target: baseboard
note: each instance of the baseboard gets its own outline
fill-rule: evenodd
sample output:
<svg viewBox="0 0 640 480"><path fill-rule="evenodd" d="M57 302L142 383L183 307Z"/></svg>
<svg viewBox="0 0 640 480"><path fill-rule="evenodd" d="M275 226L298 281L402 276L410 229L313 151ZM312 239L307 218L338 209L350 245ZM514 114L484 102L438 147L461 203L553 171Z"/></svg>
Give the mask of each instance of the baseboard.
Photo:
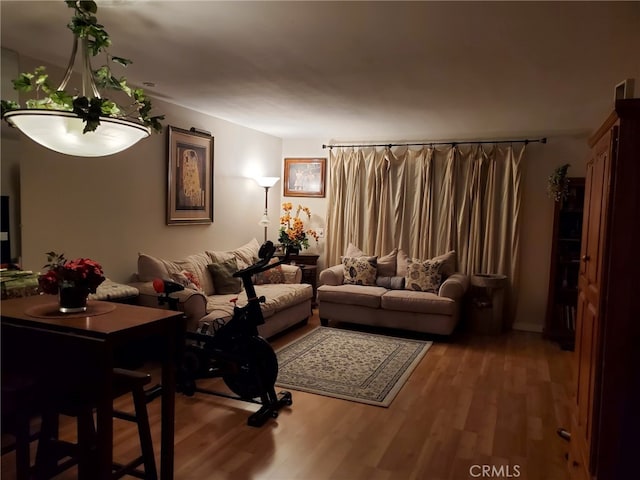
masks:
<svg viewBox="0 0 640 480"><path fill-rule="evenodd" d="M543 326L539 324L528 323L522 322L517 322L513 324L512 329L514 330L525 331L529 332L542 333L543 331Z"/></svg>

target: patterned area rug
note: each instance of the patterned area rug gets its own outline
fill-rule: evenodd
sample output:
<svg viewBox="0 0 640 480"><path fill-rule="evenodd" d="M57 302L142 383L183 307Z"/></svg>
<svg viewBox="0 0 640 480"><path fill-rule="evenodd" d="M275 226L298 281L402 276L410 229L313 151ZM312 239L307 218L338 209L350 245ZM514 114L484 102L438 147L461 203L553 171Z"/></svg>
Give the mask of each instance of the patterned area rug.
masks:
<svg viewBox="0 0 640 480"><path fill-rule="evenodd" d="M276 384L281 387L380 406L388 407L421 359L430 347L432 342L399 338L351 331L327 327L319 327L277 351L279 366L279 372Z"/></svg>

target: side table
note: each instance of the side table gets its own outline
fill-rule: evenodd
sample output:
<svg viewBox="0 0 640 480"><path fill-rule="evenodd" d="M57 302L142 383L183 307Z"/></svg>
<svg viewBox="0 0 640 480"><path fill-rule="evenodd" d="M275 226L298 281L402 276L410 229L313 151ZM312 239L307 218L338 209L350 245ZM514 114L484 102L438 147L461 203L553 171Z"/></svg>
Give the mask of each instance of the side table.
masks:
<svg viewBox="0 0 640 480"><path fill-rule="evenodd" d="M312 307L315 308L317 307L317 303L316 299L317 293L317 265L297 265L302 271L302 277L301 281L312 286L313 292L312 303Z"/></svg>
<svg viewBox="0 0 640 480"><path fill-rule="evenodd" d="M500 334L504 329L503 321L504 299L504 290L507 285L507 276L499 274L494 274L476 273L471 276L471 328L475 333L488 334Z"/></svg>

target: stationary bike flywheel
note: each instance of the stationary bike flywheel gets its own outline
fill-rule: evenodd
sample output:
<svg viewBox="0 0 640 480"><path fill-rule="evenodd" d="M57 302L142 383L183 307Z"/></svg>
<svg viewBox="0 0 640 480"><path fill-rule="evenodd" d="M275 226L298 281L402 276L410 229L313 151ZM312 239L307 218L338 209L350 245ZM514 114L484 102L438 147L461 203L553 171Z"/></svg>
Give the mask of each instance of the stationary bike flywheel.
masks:
<svg viewBox="0 0 640 480"><path fill-rule="evenodd" d="M261 337L256 336L248 339L247 343L237 348L243 348L246 355L246 360L235 372L223 375L223 379L228 388L243 399L253 399L266 393L273 388L277 378L278 370L278 364L277 357L270 344Z"/></svg>

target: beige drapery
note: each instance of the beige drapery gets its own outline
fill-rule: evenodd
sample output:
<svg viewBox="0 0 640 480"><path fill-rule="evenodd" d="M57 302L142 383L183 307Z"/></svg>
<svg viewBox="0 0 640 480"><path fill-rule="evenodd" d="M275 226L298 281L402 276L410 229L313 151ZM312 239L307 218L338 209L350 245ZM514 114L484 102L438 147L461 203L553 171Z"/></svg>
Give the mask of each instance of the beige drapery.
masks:
<svg viewBox="0 0 640 480"><path fill-rule="evenodd" d="M330 153L330 184L327 216L326 265L337 265L350 242L371 255L384 255L397 246L415 258L427 259L456 249L459 271L466 273L500 273L508 276L507 303L507 323L512 324L516 301L519 269L521 186L521 162L525 149L524 145L515 151L513 146L500 144L484 145L463 146L425 146L419 149L404 147L384 148L333 148Z"/></svg>

